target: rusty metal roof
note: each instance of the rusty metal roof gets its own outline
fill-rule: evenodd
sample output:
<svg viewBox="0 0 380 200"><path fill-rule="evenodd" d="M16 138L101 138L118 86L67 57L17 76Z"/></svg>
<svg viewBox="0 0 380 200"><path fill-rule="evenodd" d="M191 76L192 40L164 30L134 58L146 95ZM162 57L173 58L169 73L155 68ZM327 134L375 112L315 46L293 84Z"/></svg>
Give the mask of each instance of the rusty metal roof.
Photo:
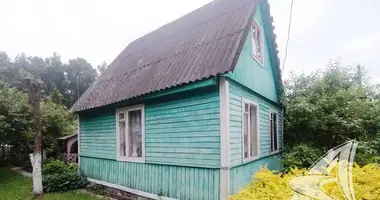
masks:
<svg viewBox="0 0 380 200"><path fill-rule="evenodd" d="M72 110L79 111L98 107L147 94L153 92L219 75L233 70L239 50L242 46L248 23L251 19L253 10L260 0L216 0L146 35L134 41L125 48L109 67L89 88L73 106Z"/></svg>

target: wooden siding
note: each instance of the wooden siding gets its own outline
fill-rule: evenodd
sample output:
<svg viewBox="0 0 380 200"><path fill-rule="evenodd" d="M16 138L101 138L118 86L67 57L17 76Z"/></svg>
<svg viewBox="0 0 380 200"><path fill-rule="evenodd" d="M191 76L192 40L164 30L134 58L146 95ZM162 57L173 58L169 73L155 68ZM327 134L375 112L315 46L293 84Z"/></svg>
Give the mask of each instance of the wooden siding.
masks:
<svg viewBox="0 0 380 200"><path fill-rule="evenodd" d="M266 157L256 161L251 162L238 166L231 168L230 173L230 194L233 195L249 183L251 182L252 178L257 171L261 168L265 166L266 166L271 170L281 170L282 166L280 161L281 159L281 155L276 155L272 156Z"/></svg>
<svg viewBox="0 0 380 200"><path fill-rule="evenodd" d="M90 115L80 115L80 151L80 155L85 156L101 158L112 159L116 159L116 130L115 111L108 110L103 112L91 112Z"/></svg>
<svg viewBox="0 0 380 200"><path fill-rule="evenodd" d="M282 149L282 140L283 136L282 127L282 110L276 105L265 99L260 97L253 92L249 89L230 79L229 89L230 93L229 111L230 109L230 160L231 166L235 166L239 165L243 163L243 157L242 149L243 151L242 136L242 102L243 98L244 98L257 103L259 106L259 119L260 145L260 157L270 156L270 148L269 115L269 111L272 110L276 111L280 114L279 121L279 144Z"/></svg>
<svg viewBox="0 0 380 200"><path fill-rule="evenodd" d="M264 34L263 33L264 39L264 63L262 66L252 55L252 31L249 31L241 52L237 63L234 71L227 74L227 76L232 79L244 85L252 90L269 99L275 102L279 101L276 88L275 79L277 71L277 67L272 63L269 50L267 34ZM254 18L261 27L263 27L265 33L267 32L264 27L264 23L262 15L261 6L258 6L256 13Z"/></svg>
<svg viewBox="0 0 380 200"><path fill-rule="evenodd" d="M220 138L219 133L220 127L219 112L219 96L216 88L205 91L197 91L173 98L161 98L160 100L148 101L145 105L146 163L150 163L176 165L216 168L220 167ZM80 131L81 143L81 155L91 157L110 159L116 159L116 132L115 109L110 107L109 109L100 111L93 111L85 115L81 115Z"/></svg>
<svg viewBox="0 0 380 200"><path fill-rule="evenodd" d="M206 93L192 93L193 96L166 101L158 103L147 104L145 108L146 112L146 162L151 163L190 166L196 166L216 168L220 166L220 138L219 133L220 127L219 112L219 96L217 90Z"/></svg>
<svg viewBox="0 0 380 200"><path fill-rule="evenodd" d="M106 159L92 158L81 156L80 172L90 178L107 182L142 191L148 192L154 194L161 194L164 196L178 199L205 200L219 200L219 187L220 181L219 179L220 169L211 169L176 166L149 164L125 162L120 162L113 160Z"/></svg>

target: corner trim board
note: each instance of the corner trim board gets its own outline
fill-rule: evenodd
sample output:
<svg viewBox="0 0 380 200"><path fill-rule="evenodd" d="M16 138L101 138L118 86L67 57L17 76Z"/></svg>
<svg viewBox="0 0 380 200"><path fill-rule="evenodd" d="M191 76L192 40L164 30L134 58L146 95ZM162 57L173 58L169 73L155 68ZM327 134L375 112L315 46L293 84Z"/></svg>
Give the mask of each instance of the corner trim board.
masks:
<svg viewBox="0 0 380 200"><path fill-rule="evenodd" d="M78 148L77 146L78 150L77 148L78 152L78 174L80 174L80 150L81 143L80 138L80 116L78 112L77 117L77 130L78 128L77 138Z"/></svg>
<svg viewBox="0 0 380 200"><path fill-rule="evenodd" d="M230 184L230 153L229 148L230 144L229 131L229 83L226 77L220 77L219 82L220 104L220 137L221 145L220 143L221 150L221 154L220 185L220 200L226 200L229 198Z"/></svg>
<svg viewBox="0 0 380 200"><path fill-rule="evenodd" d="M166 200L177 200L172 198L167 197L159 196L158 195L133 189L118 185L102 181L94 179L88 178L87 177L88 181L98 184L113 188L125 191L131 193L141 196L149 198L159 200L157 199Z"/></svg>

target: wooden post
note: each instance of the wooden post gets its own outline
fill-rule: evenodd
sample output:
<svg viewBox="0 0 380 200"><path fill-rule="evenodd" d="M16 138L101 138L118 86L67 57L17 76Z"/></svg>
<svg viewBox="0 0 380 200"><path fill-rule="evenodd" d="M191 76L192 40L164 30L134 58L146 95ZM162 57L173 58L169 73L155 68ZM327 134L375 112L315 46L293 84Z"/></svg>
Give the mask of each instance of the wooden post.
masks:
<svg viewBox="0 0 380 200"><path fill-rule="evenodd" d="M40 85L37 81L33 81L28 78L29 86L29 97L30 111L32 119L33 124L32 126L34 134L34 153L30 154L30 158L33 168L33 194L38 195L43 193L42 181L41 164L41 139L40 112L41 90Z"/></svg>

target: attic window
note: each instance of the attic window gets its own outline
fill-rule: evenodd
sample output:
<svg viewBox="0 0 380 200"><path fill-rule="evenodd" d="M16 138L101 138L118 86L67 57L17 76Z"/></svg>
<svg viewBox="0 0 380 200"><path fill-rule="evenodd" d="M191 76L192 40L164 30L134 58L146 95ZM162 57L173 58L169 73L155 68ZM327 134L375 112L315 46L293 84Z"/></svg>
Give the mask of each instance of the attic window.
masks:
<svg viewBox="0 0 380 200"><path fill-rule="evenodd" d="M118 160L122 161L143 162L145 155L145 126L144 107L145 106L141 105L134 106L125 108L117 109L116 115L117 119L117 131L116 135L117 139L117 156Z"/></svg>
<svg viewBox="0 0 380 200"><path fill-rule="evenodd" d="M263 33L262 29L255 20L253 20L252 27L252 55L262 66L264 62L263 53Z"/></svg>

